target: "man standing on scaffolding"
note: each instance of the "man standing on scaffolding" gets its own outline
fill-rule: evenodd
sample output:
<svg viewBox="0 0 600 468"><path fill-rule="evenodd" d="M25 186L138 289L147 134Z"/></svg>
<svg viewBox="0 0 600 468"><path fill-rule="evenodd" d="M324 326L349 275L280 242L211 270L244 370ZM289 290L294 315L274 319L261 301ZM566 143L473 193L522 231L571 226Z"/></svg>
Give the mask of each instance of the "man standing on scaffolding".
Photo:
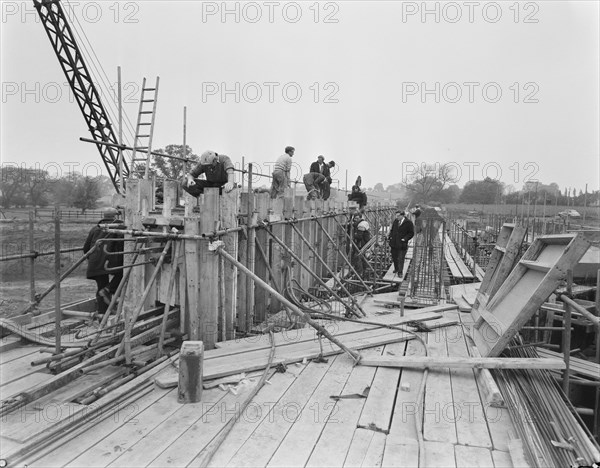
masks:
<svg viewBox="0 0 600 468"><path fill-rule="evenodd" d="M270 194L271 199L284 197L285 189L290 187L290 176L292 165L292 158L295 152L295 148L288 145L285 149L285 153L276 160L272 175L271 196Z"/></svg>
<svg viewBox="0 0 600 468"><path fill-rule="evenodd" d="M408 241L414 237L414 225L406 216L405 212L401 210L396 210L395 217L388 239L391 250L391 253L394 266L394 274L402 276L405 257L408 249Z"/></svg>
<svg viewBox="0 0 600 468"><path fill-rule="evenodd" d="M88 258L88 262L86 278L95 280L97 285L96 299L97 303L97 310L99 314L104 314L108 308L113 295L116 291L123 277L123 270L119 269L114 271L107 270L111 268L119 268L123 266L123 253L124 246L122 241L111 241L113 242L100 243ZM83 251L86 253L93 248L98 239L109 238L122 238L123 236L119 234L107 233L99 226L103 224L116 224L123 225L122 221L118 219L118 211L113 208L103 211L103 218L90 231L84 244Z"/></svg>
<svg viewBox="0 0 600 468"><path fill-rule="evenodd" d="M192 196L197 197L204 192L204 188L209 187L222 188L226 192L230 192L234 187L234 167L230 158L225 155L220 155L212 151L206 151L201 155L200 162L191 172L186 174L181 187ZM205 174L206 179L197 179L201 174Z"/></svg>

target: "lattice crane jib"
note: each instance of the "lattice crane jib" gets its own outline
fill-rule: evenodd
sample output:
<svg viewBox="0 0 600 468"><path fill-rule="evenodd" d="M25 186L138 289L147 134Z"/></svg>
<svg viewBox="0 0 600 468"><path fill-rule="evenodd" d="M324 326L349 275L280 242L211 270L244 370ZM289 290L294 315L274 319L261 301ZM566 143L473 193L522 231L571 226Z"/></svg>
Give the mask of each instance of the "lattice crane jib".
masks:
<svg viewBox="0 0 600 468"><path fill-rule="evenodd" d="M117 145L118 141L113 130L109 117L101 101L100 96L83 58L66 15L59 0L33 0L46 32L88 127L93 139ZM119 187L120 179L119 155L116 148L101 144L96 144L109 176L117 191L121 191ZM129 167L123 160L123 174L126 178L129 174Z"/></svg>

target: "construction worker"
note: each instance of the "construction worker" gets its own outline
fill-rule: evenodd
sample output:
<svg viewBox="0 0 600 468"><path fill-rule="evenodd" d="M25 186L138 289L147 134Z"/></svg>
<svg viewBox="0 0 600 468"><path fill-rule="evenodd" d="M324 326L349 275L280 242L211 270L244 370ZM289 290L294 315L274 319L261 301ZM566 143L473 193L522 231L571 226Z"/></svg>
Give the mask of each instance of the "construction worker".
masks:
<svg viewBox="0 0 600 468"><path fill-rule="evenodd" d="M362 192L359 185L355 185L352 187L352 191L348 196L348 201L354 201L358 203L361 210L366 206L367 202L367 197L366 193Z"/></svg>
<svg viewBox="0 0 600 468"><path fill-rule="evenodd" d="M209 187L216 187L221 188L226 192L230 192L234 187L234 182L233 178L234 167L230 158L225 155L220 155L212 151L206 151L201 155L199 164L190 172L185 175L182 184L182 188L192 196L197 197L204 192L204 188ZM201 174L205 174L206 179L197 179Z"/></svg>
<svg viewBox="0 0 600 468"><path fill-rule="evenodd" d="M421 209L419 204L417 204L411 211L414 220L415 232L417 233L421 232L421 221L419 218L421 214Z"/></svg>
<svg viewBox="0 0 600 468"><path fill-rule="evenodd" d="M368 266L365 257L359 253L371 238L370 229L370 225L366 219L360 214L355 214L353 222L353 241L357 248L353 248L352 263L358 274L363 277L364 272Z"/></svg>
<svg viewBox="0 0 600 468"><path fill-rule="evenodd" d="M391 253L394 266L394 274L402 275L404 262L408 246L408 241L414 237L414 225L406 216L405 212L401 210L397 210L395 214L395 219L392 225L388 239L391 250Z"/></svg>
<svg viewBox="0 0 600 468"><path fill-rule="evenodd" d="M371 238L370 225L368 221L362 217L361 217L358 223L354 234L355 238L355 242L360 250L366 245Z"/></svg>
<svg viewBox="0 0 600 468"><path fill-rule="evenodd" d="M289 188L290 184L290 175L292 164L292 158L296 148L289 146L285 147L285 153L276 160L272 175L271 198L274 199L283 197L286 188Z"/></svg>
<svg viewBox="0 0 600 468"><path fill-rule="evenodd" d="M319 173L325 176L325 181L321 185L321 198L326 201L330 195L330 186L332 182L331 175L331 168L335 167L335 161L330 161L329 163L325 163L325 159L323 155L319 155L316 162L311 163L309 173Z"/></svg>
<svg viewBox="0 0 600 468"><path fill-rule="evenodd" d="M324 175L317 172L311 172L303 175L303 180L305 187L307 191L307 200L317 199L321 199L322 188L322 184L326 182L326 179Z"/></svg>
<svg viewBox="0 0 600 468"><path fill-rule="evenodd" d="M108 252L122 252L124 247L122 241L114 241L110 242L102 243L89 255L86 274L86 278L95 280L97 285L96 299L97 303L97 311L101 314L105 313L112 298L122 280L123 274L122 269L115 272L106 271L106 268L113 268L122 267L123 263L123 254L110 255ZM121 238L124 236L117 234L107 233L99 226L102 224L116 224L123 225L122 221L118 219L118 211L112 207L103 212L103 218L91 229L83 246L83 252L86 253L92 249L98 239L109 238Z"/></svg>

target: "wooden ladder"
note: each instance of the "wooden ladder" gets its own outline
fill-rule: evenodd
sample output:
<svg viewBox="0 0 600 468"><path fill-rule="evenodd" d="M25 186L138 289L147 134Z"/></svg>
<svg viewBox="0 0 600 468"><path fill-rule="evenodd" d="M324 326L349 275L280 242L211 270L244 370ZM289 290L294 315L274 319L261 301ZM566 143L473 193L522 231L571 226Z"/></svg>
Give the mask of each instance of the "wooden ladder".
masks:
<svg viewBox="0 0 600 468"><path fill-rule="evenodd" d="M143 79L136 129L134 146L131 161L131 166L132 173L138 173L142 172L137 168L136 163L145 163L144 179L148 179L149 175L153 136L159 85L159 77L157 77L154 88L146 88L146 78ZM138 152L145 153L145 157L138 157Z"/></svg>

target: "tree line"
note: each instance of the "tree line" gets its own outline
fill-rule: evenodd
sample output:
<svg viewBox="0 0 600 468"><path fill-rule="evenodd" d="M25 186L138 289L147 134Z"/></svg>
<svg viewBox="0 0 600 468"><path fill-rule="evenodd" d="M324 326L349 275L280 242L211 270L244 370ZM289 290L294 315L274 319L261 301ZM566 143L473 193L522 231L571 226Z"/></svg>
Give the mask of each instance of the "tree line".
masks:
<svg viewBox="0 0 600 468"><path fill-rule="evenodd" d="M516 190L513 186L507 185L500 181L487 177L482 180L468 181L462 189L454 182L455 178L450 165L421 165L418 170L413 173L405 181L390 185L384 189L383 184L379 183L375 185L373 190L390 192L402 201L417 203L440 204L452 204L456 203L475 204L541 204L545 203L561 205L584 206L600 201L600 191L596 190L586 193L582 189L568 188L561 189L557 183L544 184L538 181L527 181L521 190Z"/></svg>
<svg viewBox="0 0 600 468"><path fill-rule="evenodd" d="M58 176L40 168L28 168L8 164L0 166L0 206L6 209L14 207L23 208L28 206L37 207L45 207L51 204L59 203L60 205L79 209L83 212L97 208L99 199L105 196L114 194L115 190L109 178L102 175L94 177L86 176L74 171ZM166 178L174 180L180 179L193 163L200 159L188 145L185 150L182 145L169 145L165 148L156 150L158 152L191 160L190 164L178 159L174 159L155 155L150 173L158 178ZM138 164L134 169L132 176L139 176L144 174L145 164Z"/></svg>

